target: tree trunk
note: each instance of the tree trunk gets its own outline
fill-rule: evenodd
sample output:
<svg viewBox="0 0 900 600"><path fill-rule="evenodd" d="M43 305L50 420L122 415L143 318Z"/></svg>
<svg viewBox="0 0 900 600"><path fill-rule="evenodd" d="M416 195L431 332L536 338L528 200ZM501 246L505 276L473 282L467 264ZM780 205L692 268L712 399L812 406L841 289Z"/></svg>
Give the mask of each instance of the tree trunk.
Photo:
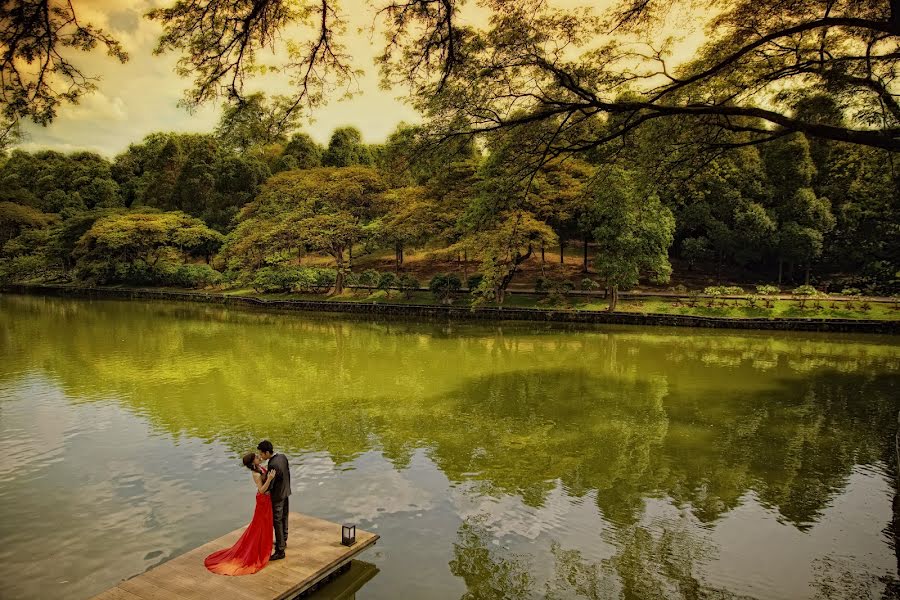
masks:
<svg viewBox="0 0 900 600"><path fill-rule="evenodd" d="M545 245L543 241L541 243L541 273L542 277L545 276L545 267L546 263L545 258Z"/></svg>
<svg viewBox="0 0 900 600"><path fill-rule="evenodd" d="M779 258L778 261L778 278L777 280L779 288L782 284L783 276L783 259Z"/></svg>
<svg viewBox="0 0 900 600"><path fill-rule="evenodd" d="M716 284L719 285L721 280L721 272L723 253L719 252L717 256L716 279Z"/></svg>
<svg viewBox="0 0 900 600"><path fill-rule="evenodd" d="M353 245L352 241L349 245L348 270L353 268Z"/></svg>
<svg viewBox="0 0 900 600"><path fill-rule="evenodd" d="M583 243L583 260L582 273L589 273L588 264L588 238L584 236Z"/></svg>
<svg viewBox="0 0 900 600"><path fill-rule="evenodd" d="M502 304L505 298L505 291L517 272L518 266L522 263L530 258L533 252L533 247L529 246L528 251L523 255L516 254L513 260L513 265L509 272L502 278L500 284L497 289L495 295L498 304Z"/></svg>
<svg viewBox="0 0 900 600"><path fill-rule="evenodd" d="M332 293L334 295L339 295L343 293L344 289L344 262L342 250L338 250L335 254L336 264L337 264L335 284Z"/></svg>
<svg viewBox="0 0 900 600"><path fill-rule="evenodd" d="M805 275L805 280L804 284L809 286L810 280L810 272L811 270L810 265L806 264Z"/></svg>
<svg viewBox="0 0 900 600"><path fill-rule="evenodd" d="M564 254L565 244L564 240L560 239L559 245L560 257L560 264L564 264Z"/></svg>
<svg viewBox="0 0 900 600"><path fill-rule="evenodd" d="M302 247L298 246L297 251L297 264L300 265L302 264Z"/></svg>
<svg viewBox="0 0 900 600"><path fill-rule="evenodd" d="M617 306L618 298L618 290L617 286L612 286L611 289L609 305L608 312L614 312Z"/></svg>
<svg viewBox="0 0 900 600"><path fill-rule="evenodd" d="M395 270L398 275L400 271L401 259L401 247L399 243L395 245Z"/></svg>

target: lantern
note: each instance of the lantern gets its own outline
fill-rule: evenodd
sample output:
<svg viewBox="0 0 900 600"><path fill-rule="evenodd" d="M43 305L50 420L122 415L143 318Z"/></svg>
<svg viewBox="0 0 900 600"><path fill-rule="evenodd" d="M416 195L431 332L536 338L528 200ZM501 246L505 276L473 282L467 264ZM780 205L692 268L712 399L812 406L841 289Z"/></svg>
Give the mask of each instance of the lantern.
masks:
<svg viewBox="0 0 900 600"><path fill-rule="evenodd" d="M341 543L346 546L350 546L354 544L356 540L356 528L355 524L344 524L342 527L342 538Z"/></svg>

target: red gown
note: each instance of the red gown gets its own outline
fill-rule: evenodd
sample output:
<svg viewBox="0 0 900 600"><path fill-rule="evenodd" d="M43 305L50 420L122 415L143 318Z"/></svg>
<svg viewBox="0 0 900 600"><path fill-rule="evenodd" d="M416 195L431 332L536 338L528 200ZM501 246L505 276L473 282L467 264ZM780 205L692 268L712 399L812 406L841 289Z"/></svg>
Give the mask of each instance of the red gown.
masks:
<svg viewBox="0 0 900 600"><path fill-rule="evenodd" d="M205 565L209 571L217 574L237 576L253 574L265 567L272 551L274 534L272 505L269 495L257 493L255 510L251 522L239 539L231 548L220 550L209 555L205 560Z"/></svg>

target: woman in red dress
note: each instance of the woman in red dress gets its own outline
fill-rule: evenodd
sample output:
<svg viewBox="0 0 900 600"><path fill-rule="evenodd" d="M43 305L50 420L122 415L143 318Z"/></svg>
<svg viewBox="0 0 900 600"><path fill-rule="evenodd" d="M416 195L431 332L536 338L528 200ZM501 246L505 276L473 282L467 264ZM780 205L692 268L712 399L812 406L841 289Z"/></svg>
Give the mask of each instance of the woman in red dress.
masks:
<svg viewBox="0 0 900 600"><path fill-rule="evenodd" d="M243 464L251 471L257 490L255 511L251 522L239 539L232 547L212 553L205 560L205 565L210 572L225 575L248 575L258 572L268 563L273 543L273 514L271 501L267 491L275 475L274 469L267 471L261 464L261 460L254 452L243 456Z"/></svg>

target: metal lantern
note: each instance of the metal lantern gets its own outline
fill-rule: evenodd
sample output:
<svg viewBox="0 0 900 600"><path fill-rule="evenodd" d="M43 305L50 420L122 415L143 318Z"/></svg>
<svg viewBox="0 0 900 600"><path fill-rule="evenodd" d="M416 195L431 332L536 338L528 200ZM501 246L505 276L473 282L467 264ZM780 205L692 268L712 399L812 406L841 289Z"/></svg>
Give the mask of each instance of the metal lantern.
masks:
<svg viewBox="0 0 900 600"><path fill-rule="evenodd" d="M346 546L350 546L354 544L356 540L356 528L355 524L344 524L342 527L342 538L341 543Z"/></svg>

